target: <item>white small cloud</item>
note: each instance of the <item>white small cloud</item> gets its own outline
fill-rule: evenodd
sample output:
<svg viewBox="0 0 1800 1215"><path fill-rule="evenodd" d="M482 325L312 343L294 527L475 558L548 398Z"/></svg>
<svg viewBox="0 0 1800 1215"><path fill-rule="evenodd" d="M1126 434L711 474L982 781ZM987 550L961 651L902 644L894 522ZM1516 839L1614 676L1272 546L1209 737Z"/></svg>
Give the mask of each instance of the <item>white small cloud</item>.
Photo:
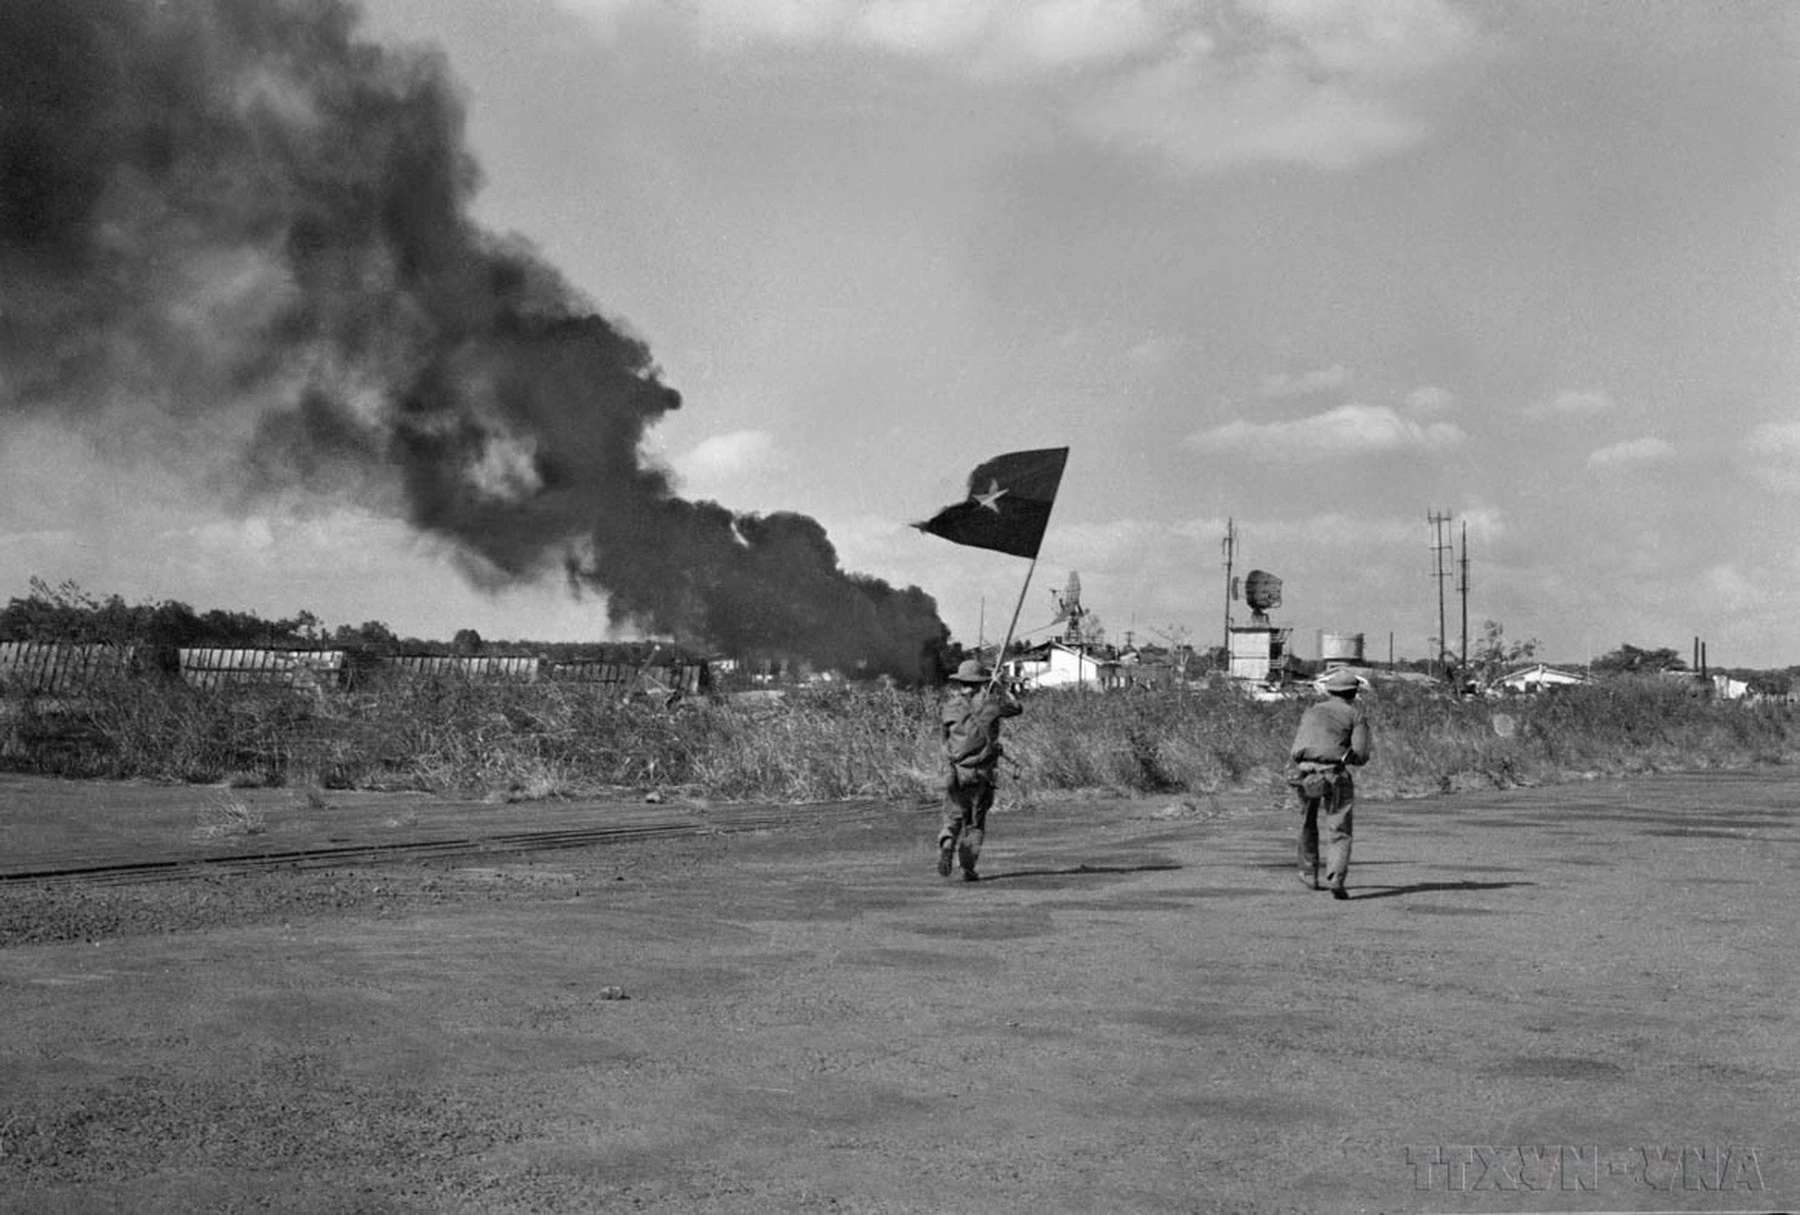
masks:
<svg viewBox="0 0 1800 1215"><path fill-rule="evenodd" d="M275 547L275 536L271 521L266 517L258 515L240 519L221 519L209 521L171 533L164 533L166 538L183 540L197 549L215 555L263 555Z"/></svg>
<svg viewBox="0 0 1800 1215"><path fill-rule="evenodd" d="M1273 399L1284 399L1322 393L1340 389L1349 381L1349 371L1338 363L1329 367L1299 372L1276 372L1263 375L1259 383L1259 395Z"/></svg>
<svg viewBox="0 0 1800 1215"><path fill-rule="evenodd" d="M1710 603L1716 606L1736 608L1754 603L1763 598L1754 581L1732 563L1719 563L1708 568L1701 574L1701 582Z"/></svg>
<svg viewBox="0 0 1800 1215"><path fill-rule="evenodd" d="M1661 438L1645 437L1615 443L1591 452L1586 461L1589 467L1612 467L1660 461L1671 457L1675 451L1674 446Z"/></svg>
<svg viewBox="0 0 1800 1215"><path fill-rule="evenodd" d="M1165 335L1152 335L1126 350L1125 360L1133 366L1143 369L1153 369L1166 365L1173 360L1180 349L1180 343L1175 339Z"/></svg>
<svg viewBox="0 0 1800 1215"><path fill-rule="evenodd" d="M683 478L705 483L715 482L763 470L772 463L775 452L773 437L767 432L759 430L743 430L707 438L673 462Z"/></svg>
<svg viewBox="0 0 1800 1215"><path fill-rule="evenodd" d="M1765 423L1754 428L1746 438L1743 454L1749 473L1766 487L1780 493L1800 493L1800 419Z"/></svg>
<svg viewBox="0 0 1800 1215"><path fill-rule="evenodd" d="M1456 406L1456 399L1449 391L1435 386L1421 386L1408 393L1404 402L1407 409L1416 414L1435 414L1450 411Z"/></svg>
<svg viewBox="0 0 1800 1215"><path fill-rule="evenodd" d="M1456 519L1469 527L1471 535L1482 541L1492 542L1504 539L1508 534L1508 522L1501 508L1477 503L1456 510Z"/></svg>
<svg viewBox="0 0 1800 1215"><path fill-rule="evenodd" d="M1467 437L1461 429L1449 423L1423 423L1404 417L1390 407L1348 404L1309 418L1265 423L1252 423L1238 420L1188 436L1186 444L1202 451L1229 452L1258 456L1318 459L1348 453L1376 453L1409 450L1438 450L1459 444Z"/></svg>
<svg viewBox="0 0 1800 1215"><path fill-rule="evenodd" d="M1537 418L1561 416L1590 416L1608 412L1615 408L1615 403L1609 394L1602 390L1569 390L1561 392L1549 399L1527 405L1522 412L1527 416Z"/></svg>

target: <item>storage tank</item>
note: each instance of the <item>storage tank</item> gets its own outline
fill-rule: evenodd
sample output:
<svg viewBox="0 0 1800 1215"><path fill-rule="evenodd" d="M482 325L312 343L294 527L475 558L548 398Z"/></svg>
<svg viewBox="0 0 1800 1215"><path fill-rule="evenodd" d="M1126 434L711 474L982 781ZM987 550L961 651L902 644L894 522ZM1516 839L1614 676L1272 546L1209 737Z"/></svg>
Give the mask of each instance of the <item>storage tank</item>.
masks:
<svg viewBox="0 0 1800 1215"><path fill-rule="evenodd" d="M1337 663L1362 664L1364 657L1364 634L1326 633L1320 635L1320 659L1326 663Z"/></svg>

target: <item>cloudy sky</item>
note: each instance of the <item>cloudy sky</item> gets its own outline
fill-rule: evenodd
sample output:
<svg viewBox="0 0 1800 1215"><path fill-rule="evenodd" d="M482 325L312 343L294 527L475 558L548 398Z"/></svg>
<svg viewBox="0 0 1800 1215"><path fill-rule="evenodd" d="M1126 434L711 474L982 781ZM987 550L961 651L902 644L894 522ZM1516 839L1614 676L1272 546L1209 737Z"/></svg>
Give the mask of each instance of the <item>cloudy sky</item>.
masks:
<svg viewBox="0 0 1800 1215"><path fill-rule="evenodd" d="M1715 666L1800 664L1800 543L1800 7L1785 3L1150 0L368 0L362 32L381 43L437 46L462 88L481 224L524 237L601 311L644 341L683 403L648 432L646 455L675 469L682 495L750 512L801 511L823 524L845 568L930 592L958 640L1004 632L1028 563L951 545L907 527L958 497L975 463L1013 448L1069 445L1072 456L1019 627L1039 631L1071 570L1111 637L1222 639L1222 536L1236 520L1239 567L1277 573L1300 654L1314 655L1317 631L1366 634L1371 657L1426 655L1439 625L1431 513L1448 514L1457 552L1466 526L1471 632L1488 618L1571 663L1628 643L1688 652L1697 635ZM215 494L177 460L149 460L32 414L8 421L0 467L0 595L24 594L31 575L125 598L387 623L403 636L586 639L604 631L604 612L556 578L476 587L444 548L383 513L345 502L290 510ZM1453 649L1460 616L1453 580L1445 585Z"/></svg>

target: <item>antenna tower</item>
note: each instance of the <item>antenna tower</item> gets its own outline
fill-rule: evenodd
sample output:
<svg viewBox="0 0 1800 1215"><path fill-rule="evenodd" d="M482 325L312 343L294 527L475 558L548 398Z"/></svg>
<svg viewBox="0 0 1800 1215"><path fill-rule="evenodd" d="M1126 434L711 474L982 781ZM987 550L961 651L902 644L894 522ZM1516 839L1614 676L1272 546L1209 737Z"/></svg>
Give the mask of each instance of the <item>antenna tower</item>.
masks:
<svg viewBox="0 0 1800 1215"><path fill-rule="evenodd" d="M1468 623L1468 599L1470 587L1469 572L1469 564L1466 519L1461 524L1461 555L1459 563L1459 588L1461 603L1461 670L1463 678L1467 679L1469 634Z"/></svg>
<svg viewBox="0 0 1800 1215"><path fill-rule="evenodd" d="M1231 651L1231 638L1230 633L1232 624L1231 603L1234 589L1232 575L1237 539L1237 531L1233 520L1228 518L1226 534L1222 541L1223 564L1225 572L1224 627L1223 643L1228 657Z"/></svg>
<svg viewBox="0 0 1800 1215"><path fill-rule="evenodd" d="M1440 677L1446 674L1443 658L1448 648L1445 620L1445 581L1449 574L1446 564L1446 554L1453 550L1443 537L1450 520L1448 512L1430 511L1427 518L1433 530L1434 577L1437 581L1438 605L1438 631L1436 636L1437 648L1431 664Z"/></svg>

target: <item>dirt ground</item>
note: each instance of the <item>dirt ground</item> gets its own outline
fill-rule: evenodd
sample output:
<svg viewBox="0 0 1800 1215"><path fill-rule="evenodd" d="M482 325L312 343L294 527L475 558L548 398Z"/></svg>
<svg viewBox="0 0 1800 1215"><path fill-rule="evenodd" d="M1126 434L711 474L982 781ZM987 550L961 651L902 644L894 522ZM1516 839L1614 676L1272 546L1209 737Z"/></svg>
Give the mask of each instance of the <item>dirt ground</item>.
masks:
<svg viewBox="0 0 1800 1215"><path fill-rule="evenodd" d="M1305 891L1292 876L1291 813L1251 799L1076 801L994 816L980 884L940 880L933 870L931 806L805 807L774 828L715 830L712 807L610 803L497 806L391 795L166 789L0 779L0 873L109 857L199 855L618 822L688 823L691 833L526 854L465 855L113 885L0 882L0 1209L7 1211L1356 1212L1775 1211L1800 1205L1800 1018L1793 964L1800 914L1800 773L1668 777L1360 805L1350 901ZM238 797L262 814L261 834L196 839L208 802Z"/></svg>

